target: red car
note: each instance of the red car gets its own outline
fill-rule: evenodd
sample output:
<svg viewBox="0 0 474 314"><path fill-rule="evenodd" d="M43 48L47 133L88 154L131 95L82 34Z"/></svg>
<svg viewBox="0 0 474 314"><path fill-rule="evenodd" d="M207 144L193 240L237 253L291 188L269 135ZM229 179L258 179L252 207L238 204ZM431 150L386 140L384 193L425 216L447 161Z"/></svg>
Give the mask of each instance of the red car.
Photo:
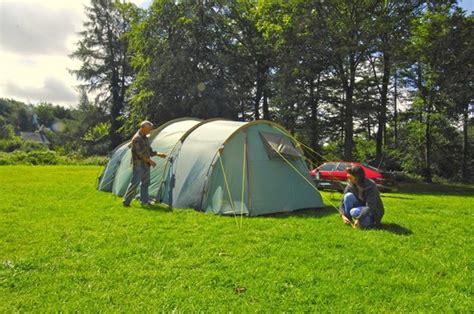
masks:
<svg viewBox="0 0 474 314"><path fill-rule="evenodd" d="M347 174L345 171L346 168L354 166L361 166L363 169L366 177L374 181L378 186L380 191L387 191L391 189L387 185L393 185L394 182L392 176L388 173L374 167L358 162L334 161L336 162L327 162L310 171L310 175L318 182L318 187L322 188L326 187L331 188L335 188L339 190L343 189L343 183L347 183Z"/></svg>

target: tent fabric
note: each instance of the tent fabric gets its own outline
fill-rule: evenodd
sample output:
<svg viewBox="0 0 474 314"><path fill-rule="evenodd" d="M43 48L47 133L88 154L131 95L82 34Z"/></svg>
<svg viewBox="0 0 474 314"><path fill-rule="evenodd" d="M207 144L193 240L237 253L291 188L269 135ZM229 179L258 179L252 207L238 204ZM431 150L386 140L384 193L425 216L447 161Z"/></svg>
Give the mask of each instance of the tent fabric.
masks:
<svg viewBox="0 0 474 314"><path fill-rule="evenodd" d="M131 180L132 173L131 150L129 143L125 144L113 153L104 173L104 178L99 181L99 190L105 191L109 191L102 182L107 182L105 176L109 167L116 170L113 180L109 185L111 185L111 192L116 195L123 196ZM202 120L185 118L171 121L150 133L150 143L153 149L162 153L169 154L182 135ZM152 157L157 165L151 169L150 174L151 180L149 190L149 195L156 195L162 176L166 160L158 157ZM108 178L112 178L109 174Z"/></svg>
<svg viewBox="0 0 474 314"><path fill-rule="evenodd" d="M303 159L302 153L285 130L276 124L268 121L239 122L215 119L202 121L181 119L170 123L150 136L153 149L168 153L168 159L157 160L161 163L152 169L151 176L150 195L173 207L190 208L216 214L242 214L254 216L279 212L287 212L299 209L324 207L320 194L311 183L308 169ZM106 178L105 173L117 169L112 187L112 193L122 196L130 180L131 173L130 160L130 148L116 150L117 156L112 156L102 179ZM281 153L285 158L277 157Z"/></svg>
<svg viewBox="0 0 474 314"><path fill-rule="evenodd" d="M172 150L181 137L189 130L202 121L195 119L193 120L187 120L177 121L162 129L151 141L151 146L155 151L164 153L169 155ZM158 189L161 182L167 160L156 157L152 159L158 164L155 167L151 168L150 174L151 180L150 179L149 195L157 195Z"/></svg>
<svg viewBox="0 0 474 314"><path fill-rule="evenodd" d="M111 192L116 174L119 166L123 157L127 151L130 142L128 141L118 146L112 153L109 161L106 167L99 180L98 189L104 191Z"/></svg>
<svg viewBox="0 0 474 314"><path fill-rule="evenodd" d="M208 171L214 156L225 140L238 128L243 124L237 122L220 120L203 124L192 132L181 144L170 157L172 158L169 173L162 189L162 199L164 203L170 204L174 207L188 207L201 209L202 191L205 181L208 176Z"/></svg>
<svg viewBox="0 0 474 314"><path fill-rule="evenodd" d="M299 171L297 172L282 159L270 159L259 134L263 132L281 136L282 131L273 124L267 123L262 121L240 129L231 139L225 143L221 153L219 154L208 179L209 184L206 188L208 198L203 201L202 207L203 211L225 214L234 212L253 216L281 212L288 212L298 209L324 207L321 197L314 186L310 186L307 182L312 182L309 176L309 171L302 158L287 160ZM231 197L228 194L220 165L221 161L226 174ZM244 180L244 196L242 199L242 180ZM246 171L243 172L244 158ZM304 180L301 175L305 176L308 181Z"/></svg>
<svg viewBox="0 0 474 314"><path fill-rule="evenodd" d="M293 145L291 141L288 137L281 134L277 134L264 132L259 132L265 147L271 159L276 157L281 158L280 155L284 157L293 158L301 158L302 156L301 152L296 149Z"/></svg>

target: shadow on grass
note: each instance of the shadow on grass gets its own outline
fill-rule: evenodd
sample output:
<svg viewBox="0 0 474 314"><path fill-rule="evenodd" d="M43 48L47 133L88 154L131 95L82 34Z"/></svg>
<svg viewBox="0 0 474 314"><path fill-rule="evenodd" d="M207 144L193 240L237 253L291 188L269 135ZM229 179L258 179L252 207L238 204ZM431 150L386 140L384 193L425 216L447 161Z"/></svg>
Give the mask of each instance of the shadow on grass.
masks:
<svg viewBox="0 0 474 314"><path fill-rule="evenodd" d="M165 204L159 203L158 204L150 205L141 205L140 208L146 210L150 211L163 212L171 212L173 211L172 207L169 206Z"/></svg>
<svg viewBox="0 0 474 314"><path fill-rule="evenodd" d="M316 218L323 217L331 215L338 214L338 210L333 207L331 207L327 206L329 207L302 209L291 212L269 214L260 216L258 217L267 218L286 218L291 217L312 218Z"/></svg>
<svg viewBox="0 0 474 314"><path fill-rule="evenodd" d="M408 197L399 196L395 195L387 195L381 194L382 198L390 198L395 199L410 200L414 200L414 198Z"/></svg>
<svg viewBox="0 0 474 314"><path fill-rule="evenodd" d="M401 235L408 236L413 234L413 232L409 229L397 224L393 223L383 223L378 227L373 230L380 230L385 231L399 235Z"/></svg>
<svg viewBox="0 0 474 314"><path fill-rule="evenodd" d="M398 192L405 194L417 194L422 195L426 194L437 195L450 195L459 196L463 195L470 196L474 195L474 185L450 184L424 183L400 183L399 186Z"/></svg>

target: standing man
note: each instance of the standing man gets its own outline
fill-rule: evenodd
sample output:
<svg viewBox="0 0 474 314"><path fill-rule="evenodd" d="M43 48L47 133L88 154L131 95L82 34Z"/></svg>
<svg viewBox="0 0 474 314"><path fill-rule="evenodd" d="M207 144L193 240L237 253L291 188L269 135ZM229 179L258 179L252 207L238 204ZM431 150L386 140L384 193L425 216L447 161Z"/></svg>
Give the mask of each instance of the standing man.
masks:
<svg viewBox="0 0 474 314"><path fill-rule="evenodd" d="M156 166L156 163L150 157L157 156L162 158L166 158L166 154L153 151L148 140L147 135L153 130L153 124L149 121L143 121L138 132L133 137L131 141L131 146L133 170L132 178L124 197L123 206L129 207L132 200L136 194L136 191L141 182L140 196L141 204L144 205L149 205L153 204L149 200L148 190L150 182L150 167Z"/></svg>

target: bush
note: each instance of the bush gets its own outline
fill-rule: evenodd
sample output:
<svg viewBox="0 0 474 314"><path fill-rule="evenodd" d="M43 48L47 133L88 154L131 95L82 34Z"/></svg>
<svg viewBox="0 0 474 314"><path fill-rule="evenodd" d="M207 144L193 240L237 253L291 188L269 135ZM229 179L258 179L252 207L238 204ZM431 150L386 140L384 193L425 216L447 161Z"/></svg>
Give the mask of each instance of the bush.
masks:
<svg viewBox="0 0 474 314"><path fill-rule="evenodd" d="M29 141L24 141L19 149L20 150L27 152L40 151L48 151L48 148L42 144L37 142Z"/></svg>
<svg viewBox="0 0 474 314"><path fill-rule="evenodd" d="M13 152L19 150L28 152L41 150L45 151L49 149L48 148L42 144L37 142L29 141L25 141L23 140L19 137L15 137L11 139L1 139L0 142L0 151L7 152Z"/></svg>
<svg viewBox="0 0 474 314"><path fill-rule="evenodd" d="M35 150L27 153L26 161L34 165L52 165L57 164L58 158L56 152L48 150Z"/></svg>
<svg viewBox="0 0 474 314"><path fill-rule="evenodd" d="M418 183L422 182L423 178L422 176L416 174L400 171L394 171L392 173L396 182L414 183Z"/></svg>
<svg viewBox="0 0 474 314"><path fill-rule="evenodd" d="M45 150L38 150L29 152L21 151L17 151L10 153L0 153L0 165L13 165L18 164L41 165L52 165L57 164L58 158L57 154L53 151Z"/></svg>
<svg viewBox="0 0 474 314"><path fill-rule="evenodd" d="M0 151L5 152L12 152L20 148L21 148L23 142L19 137L15 137L11 139L0 139Z"/></svg>
<svg viewBox="0 0 474 314"><path fill-rule="evenodd" d="M102 156L93 156L85 158L78 155L61 155L54 151L48 150L44 150L22 151L18 150L11 153L0 152L0 165L17 165L21 164L30 165L54 165L58 164L67 165L105 165L109 158Z"/></svg>
<svg viewBox="0 0 474 314"><path fill-rule="evenodd" d="M106 165L109 159L107 157L103 156L95 156L83 157L79 155L63 155L65 156L60 156L59 161L60 164L69 165Z"/></svg>

